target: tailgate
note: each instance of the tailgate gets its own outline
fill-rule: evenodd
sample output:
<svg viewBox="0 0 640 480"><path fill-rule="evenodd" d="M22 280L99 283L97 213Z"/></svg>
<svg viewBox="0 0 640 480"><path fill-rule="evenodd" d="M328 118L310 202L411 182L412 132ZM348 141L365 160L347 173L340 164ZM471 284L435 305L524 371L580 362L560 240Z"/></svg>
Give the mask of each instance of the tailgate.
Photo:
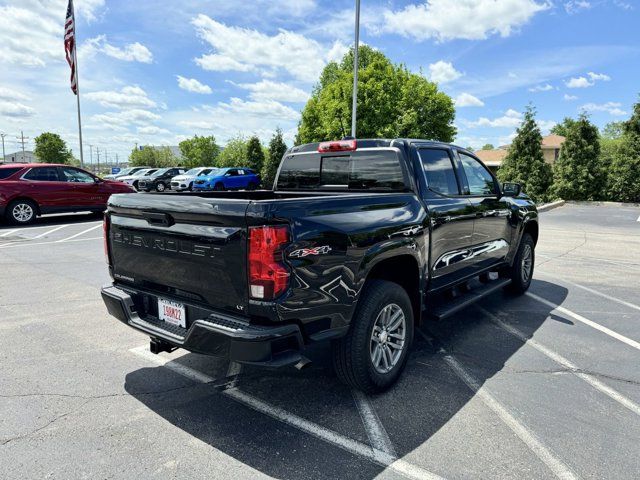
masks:
<svg viewBox="0 0 640 480"><path fill-rule="evenodd" d="M186 195L158 195L131 194L111 196L108 212L110 220L109 239L110 259L116 281L150 290L167 297L187 300L237 312L246 312L248 304L246 234L245 213L250 200L209 198Z"/></svg>

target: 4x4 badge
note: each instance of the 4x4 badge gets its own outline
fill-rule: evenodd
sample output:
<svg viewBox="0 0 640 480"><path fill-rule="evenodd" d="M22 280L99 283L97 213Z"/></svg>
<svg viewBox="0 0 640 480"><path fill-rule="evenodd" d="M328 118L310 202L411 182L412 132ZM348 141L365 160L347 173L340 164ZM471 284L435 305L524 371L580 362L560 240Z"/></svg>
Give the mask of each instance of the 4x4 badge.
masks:
<svg viewBox="0 0 640 480"><path fill-rule="evenodd" d="M294 251L289 254L290 257L298 258L302 258L311 255L323 255L328 253L332 250L330 246L321 246L317 247L306 249L308 248L299 249Z"/></svg>

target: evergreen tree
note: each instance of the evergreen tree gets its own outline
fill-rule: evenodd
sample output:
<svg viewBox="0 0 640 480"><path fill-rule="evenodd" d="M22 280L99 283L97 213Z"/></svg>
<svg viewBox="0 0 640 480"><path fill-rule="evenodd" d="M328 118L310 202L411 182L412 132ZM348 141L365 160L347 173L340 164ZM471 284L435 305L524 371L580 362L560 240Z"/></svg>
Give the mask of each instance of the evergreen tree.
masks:
<svg viewBox="0 0 640 480"><path fill-rule="evenodd" d="M253 135L247 142L247 160L246 165L250 168L255 172L259 174L262 170L265 159L265 157L262 146L258 137Z"/></svg>
<svg viewBox="0 0 640 480"><path fill-rule="evenodd" d="M568 117L565 117L561 123L554 125L551 129L549 133L566 137L570 129L575 124L576 120Z"/></svg>
<svg viewBox="0 0 640 480"><path fill-rule="evenodd" d="M264 187L271 188L273 184L279 165L288 148L283 139L283 135L281 129L277 128L269 143L268 151L262 171L262 182Z"/></svg>
<svg viewBox="0 0 640 480"><path fill-rule="evenodd" d="M597 127L590 122L586 114L582 113L577 120L572 120L566 132L566 139L561 148L560 155L553 168L554 178L553 192L562 199L569 200L593 200L602 198L606 179L605 173L600 162L600 155L601 151L598 131Z"/></svg>
<svg viewBox="0 0 640 480"><path fill-rule="evenodd" d="M608 187L608 195L611 200L627 202L640 202L640 101L634 105L634 110L631 118L622 125L622 134L621 141L613 156L609 170Z"/></svg>
<svg viewBox="0 0 640 480"><path fill-rule="evenodd" d="M528 106L525 112L523 122L517 130L517 134L498 172L498 177L503 181L520 183L527 194L533 199L538 202L547 200L548 192L552 182L552 171L550 165L545 163L541 146L542 136L539 128L535 120L535 111L532 106Z"/></svg>

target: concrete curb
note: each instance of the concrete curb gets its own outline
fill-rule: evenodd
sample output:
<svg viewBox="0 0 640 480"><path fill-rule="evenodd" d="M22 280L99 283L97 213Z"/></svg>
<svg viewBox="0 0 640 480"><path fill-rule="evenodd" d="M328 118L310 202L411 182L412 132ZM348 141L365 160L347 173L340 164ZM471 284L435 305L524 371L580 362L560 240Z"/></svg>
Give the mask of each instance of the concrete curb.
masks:
<svg viewBox="0 0 640 480"><path fill-rule="evenodd" d="M567 201L568 204L579 205L584 205L607 206L631 207L640 207L640 203L628 202L599 201Z"/></svg>
<svg viewBox="0 0 640 480"><path fill-rule="evenodd" d="M560 200L555 202L554 202L542 205L543 206L538 207L538 212L542 212L547 211L563 206L566 202L564 200Z"/></svg>

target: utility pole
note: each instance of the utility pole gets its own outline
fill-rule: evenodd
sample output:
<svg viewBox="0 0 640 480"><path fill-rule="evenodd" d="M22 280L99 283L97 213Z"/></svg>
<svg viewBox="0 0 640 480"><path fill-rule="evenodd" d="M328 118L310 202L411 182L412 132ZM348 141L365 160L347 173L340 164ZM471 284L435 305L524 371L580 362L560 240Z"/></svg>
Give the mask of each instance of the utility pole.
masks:
<svg viewBox="0 0 640 480"><path fill-rule="evenodd" d="M96 147L97 157L97 164L99 170L100 160L100 152L98 147Z"/></svg>
<svg viewBox="0 0 640 480"><path fill-rule="evenodd" d="M2 160L3 164L6 158L5 149L5 144L4 140L7 135L6 133L0 133L0 137L2 138L2 151L3 155Z"/></svg>
<svg viewBox="0 0 640 480"><path fill-rule="evenodd" d="M354 63L354 78L353 89L352 112L352 124L351 135L355 140L357 131L356 129L357 121L357 104L358 82L359 51L359 40L360 18L360 0L356 0L355 25Z"/></svg>
<svg viewBox="0 0 640 480"><path fill-rule="evenodd" d="M20 137L16 137L18 141L18 143L21 143L22 147L22 152L23 154L22 161L25 162L25 156L26 158L25 149L25 144L29 141L29 137L24 137L23 131L21 131L21 135Z"/></svg>
<svg viewBox="0 0 640 480"><path fill-rule="evenodd" d="M90 160L91 168L93 168L92 150L93 145L91 144L89 144L90 150Z"/></svg>
<svg viewBox="0 0 640 480"><path fill-rule="evenodd" d="M119 160L118 153L116 153L116 167L119 167Z"/></svg>

